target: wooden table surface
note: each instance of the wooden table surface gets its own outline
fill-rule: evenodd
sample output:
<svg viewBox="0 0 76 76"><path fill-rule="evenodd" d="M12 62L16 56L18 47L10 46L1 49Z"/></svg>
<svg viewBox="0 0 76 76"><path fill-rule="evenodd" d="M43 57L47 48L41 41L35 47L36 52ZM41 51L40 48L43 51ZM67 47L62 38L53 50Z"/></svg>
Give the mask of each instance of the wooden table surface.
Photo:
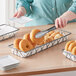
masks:
<svg viewBox="0 0 76 76"><path fill-rule="evenodd" d="M53 25L45 25L47 26L43 26L29 27L21 27L19 31L16 35L16 36L10 39L0 42L0 56L10 55L19 60L20 60L20 65L16 68L5 72L1 71L0 72L0 76L18 76L33 75L42 74L51 73L62 72L67 71L71 71L76 70L76 62L74 62L68 59L62 54L62 50L64 47L67 41L57 45L46 50L36 54L30 57L26 58L21 58L12 54L10 51L10 47L9 49L8 45L13 43L14 39L18 38L22 38L22 36L26 33L30 32L31 30L37 28L35 29L39 29L43 30L52 26ZM76 38L76 23L70 23L72 24L68 24L67 27L64 28L64 30L66 30L72 33L71 35L70 35L68 40L75 40Z"/></svg>

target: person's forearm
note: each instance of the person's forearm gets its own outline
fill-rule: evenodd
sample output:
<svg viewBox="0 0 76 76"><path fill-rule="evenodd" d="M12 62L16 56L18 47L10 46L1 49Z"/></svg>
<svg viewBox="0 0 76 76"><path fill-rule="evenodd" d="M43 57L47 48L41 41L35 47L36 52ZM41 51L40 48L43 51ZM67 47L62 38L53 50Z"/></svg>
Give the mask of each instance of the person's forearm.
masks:
<svg viewBox="0 0 76 76"><path fill-rule="evenodd" d="M76 14L70 11L68 11L63 14L63 15L66 19L68 21L72 21L70 20L76 19Z"/></svg>

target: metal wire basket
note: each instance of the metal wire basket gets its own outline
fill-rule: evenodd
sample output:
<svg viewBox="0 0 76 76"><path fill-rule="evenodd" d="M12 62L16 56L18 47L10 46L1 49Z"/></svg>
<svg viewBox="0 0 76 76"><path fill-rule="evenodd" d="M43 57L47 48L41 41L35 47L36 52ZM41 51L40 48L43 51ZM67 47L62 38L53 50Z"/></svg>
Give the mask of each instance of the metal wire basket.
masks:
<svg viewBox="0 0 76 76"><path fill-rule="evenodd" d="M16 55L20 57L27 57L35 54L40 52L53 46L62 42L66 41L68 38L68 37L71 33L66 31L60 30L60 33L64 35L63 37L59 38L48 43L44 44L40 46L37 46L37 47L33 49L28 51L29 52L24 52L20 50L18 50L15 48L14 48L13 44L9 45L10 49L11 47L11 52Z"/></svg>
<svg viewBox="0 0 76 76"><path fill-rule="evenodd" d="M64 55L69 59L73 61L76 61L76 55L72 55L71 52L64 50L63 51L63 55Z"/></svg>
<svg viewBox="0 0 76 76"><path fill-rule="evenodd" d="M16 31L20 30L15 27L11 26L7 24L3 24L1 25L0 26L0 41L2 41L10 38L14 36L15 36Z"/></svg>

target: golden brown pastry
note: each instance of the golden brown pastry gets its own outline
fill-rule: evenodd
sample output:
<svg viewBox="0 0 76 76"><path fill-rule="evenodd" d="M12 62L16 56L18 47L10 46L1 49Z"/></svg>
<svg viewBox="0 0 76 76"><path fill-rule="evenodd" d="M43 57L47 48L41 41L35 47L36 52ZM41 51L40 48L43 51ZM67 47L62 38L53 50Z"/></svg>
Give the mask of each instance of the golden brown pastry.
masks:
<svg viewBox="0 0 76 76"><path fill-rule="evenodd" d="M74 42L70 44L68 50L71 52L74 47L76 46L76 42Z"/></svg>
<svg viewBox="0 0 76 76"><path fill-rule="evenodd" d="M24 39L25 39L29 40L34 47L36 46L36 44L32 42L30 38L30 34L28 33L24 35L23 38Z"/></svg>
<svg viewBox="0 0 76 76"><path fill-rule="evenodd" d="M59 32L55 32L50 35L54 38L57 34L61 34Z"/></svg>
<svg viewBox="0 0 76 76"><path fill-rule="evenodd" d="M40 38L36 38L35 35L39 32L41 31L39 29L35 29L33 30L32 30L30 34L30 38L32 42L38 45L42 45L44 42L43 43L44 37L44 36Z"/></svg>
<svg viewBox="0 0 76 76"><path fill-rule="evenodd" d="M14 40L14 47L19 50L20 50L19 45L19 44L22 39L18 39Z"/></svg>
<svg viewBox="0 0 76 76"><path fill-rule="evenodd" d="M76 45L72 50L72 52L70 52L74 55L76 55Z"/></svg>
<svg viewBox="0 0 76 76"><path fill-rule="evenodd" d="M74 42L75 41L68 41L65 46L65 50L68 51L70 50L68 49L70 44Z"/></svg>
<svg viewBox="0 0 76 76"><path fill-rule="evenodd" d="M55 34L55 31L51 31L47 33L46 36L51 36L54 32Z"/></svg>
<svg viewBox="0 0 76 76"><path fill-rule="evenodd" d="M63 36L62 34L56 34L54 38L55 39L57 39Z"/></svg>
<svg viewBox="0 0 76 76"><path fill-rule="evenodd" d="M29 51L29 50L33 49L33 46L29 40L25 39L24 39L20 41L19 46L20 50L24 51L25 52Z"/></svg>
<svg viewBox="0 0 76 76"><path fill-rule="evenodd" d="M52 36L47 37L46 35L44 38L44 44L48 43L49 42L54 40Z"/></svg>

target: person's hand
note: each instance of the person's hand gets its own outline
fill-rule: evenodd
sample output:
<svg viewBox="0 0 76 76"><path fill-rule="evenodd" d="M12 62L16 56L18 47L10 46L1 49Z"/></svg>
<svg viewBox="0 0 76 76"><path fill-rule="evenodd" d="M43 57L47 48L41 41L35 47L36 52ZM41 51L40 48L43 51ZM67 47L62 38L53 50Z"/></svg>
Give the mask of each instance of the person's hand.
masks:
<svg viewBox="0 0 76 76"><path fill-rule="evenodd" d="M62 28L66 26L68 22L67 18L65 18L67 17L63 15L61 16L55 20L55 24L56 28Z"/></svg>
<svg viewBox="0 0 76 76"><path fill-rule="evenodd" d="M20 7L16 13L15 12L14 17L20 18L20 17L25 15L26 13L26 11L24 7Z"/></svg>
<svg viewBox="0 0 76 76"><path fill-rule="evenodd" d="M76 14L75 13L71 11L68 11L66 12L58 18L55 20L55 24L56 28L62 28L66 26L69 20L70 21L74 19L76 19Z"/></svg>

